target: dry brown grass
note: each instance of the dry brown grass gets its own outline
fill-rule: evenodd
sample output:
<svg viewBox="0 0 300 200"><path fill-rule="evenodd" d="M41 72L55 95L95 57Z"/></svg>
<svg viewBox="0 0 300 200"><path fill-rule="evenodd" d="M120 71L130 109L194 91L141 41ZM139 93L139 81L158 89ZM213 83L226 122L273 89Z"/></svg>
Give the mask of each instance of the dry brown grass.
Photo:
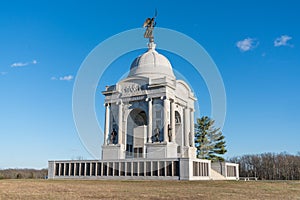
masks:
<svg viewBox="0 0 300 200"><path fill-rule="evenodd" d="M300 181L278 181L274 182L268 181L247 182L241 181L108 181L98 180L99 181L82 180L14 180L0 180L0 199L231 199L281 199L300 199Z"/></svg>

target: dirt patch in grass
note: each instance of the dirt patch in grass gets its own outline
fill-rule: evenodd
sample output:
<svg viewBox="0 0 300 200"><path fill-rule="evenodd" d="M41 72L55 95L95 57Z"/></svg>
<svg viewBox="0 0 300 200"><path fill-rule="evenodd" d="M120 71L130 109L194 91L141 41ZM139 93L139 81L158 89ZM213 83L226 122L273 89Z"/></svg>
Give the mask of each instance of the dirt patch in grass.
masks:
<svg viewBox="0 0 300 200"><path fill-rule="evenodd" d="M270 199L300 199L300 181L250 181L246 182L242 181L118 181L88 180L11 180L0 180L0 199L146 199L199 199L203 198L208 199Z"/></svg>

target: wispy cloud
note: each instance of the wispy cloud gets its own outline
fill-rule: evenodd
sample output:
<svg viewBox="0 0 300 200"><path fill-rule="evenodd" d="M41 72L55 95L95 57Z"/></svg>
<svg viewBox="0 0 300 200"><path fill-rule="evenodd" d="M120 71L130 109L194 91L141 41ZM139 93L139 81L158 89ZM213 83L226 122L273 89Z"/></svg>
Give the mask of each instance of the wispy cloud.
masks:
<svg viewBox="0 0 300 200"><path fill-rule="evenodd" d="M275 39L274 44L275 47L284 46L288 46L293 47L293 45L289 44L288 41L292 39L292 37L287 35L283 35Z"/></svg>
<svg viewBox="0 0 300 200"><path fill-rule="evenodd" d="M67 76L63 76L58 78L53 76L52 78L51 76L51 80L55 80L66 81L71 81L74 77L71 75L65 75Z"/></svg>
<svg viewBox="0 0 300 200"><path fill-rule="evenodd" d="M251 38L247 38L243 40L237 42L236 45L242 52L244 52L248 51L257 47L259 43L256 39Z"/></svg>
<svg viewBox="0 0 300 200"><path fill-rule="evenodd" d="M0 75L4 75L3 76L7 74L9 72L0 72Z"/></svg>
<svg viewBox="0 0 300 200"><path fill-rule="evenodd" d="M11 67L24 67L29 65L32 64L34 65L38 63L37 60L34 60L30 62L16 62L12 64L11 63Z"/></svg>
<svg viewBox="0 0 300 200"><path fill-rule="evenodd" d="M73 76L71 75L67 75L69 76L64 76L59 78L59 80L65 81L69 81L73 79Z"/></svg>
<svg viewBox="0 0 300 200"><path fill-rule="evenodd" d="M11 63L11 67L23 67L28 65L30 63L17 62L12 64Z"/></svg>

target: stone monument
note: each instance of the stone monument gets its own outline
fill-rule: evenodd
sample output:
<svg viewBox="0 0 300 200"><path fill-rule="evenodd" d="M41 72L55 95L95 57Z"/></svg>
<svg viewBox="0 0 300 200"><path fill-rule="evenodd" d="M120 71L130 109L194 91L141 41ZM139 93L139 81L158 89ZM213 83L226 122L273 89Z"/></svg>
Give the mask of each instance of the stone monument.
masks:
<svg viewBox="0 0 300 200"><path fill-rule="evenodd" d="M177 80L173 72L172 66L169 60L163 55L156 51L156 46L154 38L155 17L146 19L144 26L146 29L144 37L149 39L148 48L146 52L134 59L130 67L130 71L127 77L114 85L108 86L102 93L105 98L105 112L104 143L102 146L102 160L76 161L49 161L49 178L71 178L118 179L153 179L208 180L213 178L211 162L209 160L197 159L194 141L194 104L196 100L195 96L188 84L182 80ZM234 164L223 163L223 165L215 165L215 172L225 179L236 179L238 176L238 165ZM231 173L226 174L229 168Z"/></svg>

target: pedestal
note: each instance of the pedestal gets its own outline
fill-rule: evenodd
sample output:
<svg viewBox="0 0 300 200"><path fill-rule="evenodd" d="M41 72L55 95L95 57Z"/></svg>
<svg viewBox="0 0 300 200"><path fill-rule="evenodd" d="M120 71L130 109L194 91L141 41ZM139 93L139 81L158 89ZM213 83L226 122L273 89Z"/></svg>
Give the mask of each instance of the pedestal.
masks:
<svg viewBox="0 0 300 200"><path fill-rule="evenodd" d="M183 150L182 155L183 158L196 158L196 150L198 150L194 147L183 147L182 150Z"/></svg>
<svg viewBox="0 0 300 200"><path fill-rule="evenodd" d="M121 159L125 159L125 150L124 145L120 144L111 144L107 145L103 145L102 148L102 160L110 160Z"/></svg>
<svg viewBox="0 0 300 200"><path fill-rule="evenodd" d="M161 158L176 158L177 156L177 146L179 146L175 143L168 143L164 142L160 143L158 142L156 143L148 143L146 144L147 152L146 157L149 158L154 158L152 159Z"/></svg>

